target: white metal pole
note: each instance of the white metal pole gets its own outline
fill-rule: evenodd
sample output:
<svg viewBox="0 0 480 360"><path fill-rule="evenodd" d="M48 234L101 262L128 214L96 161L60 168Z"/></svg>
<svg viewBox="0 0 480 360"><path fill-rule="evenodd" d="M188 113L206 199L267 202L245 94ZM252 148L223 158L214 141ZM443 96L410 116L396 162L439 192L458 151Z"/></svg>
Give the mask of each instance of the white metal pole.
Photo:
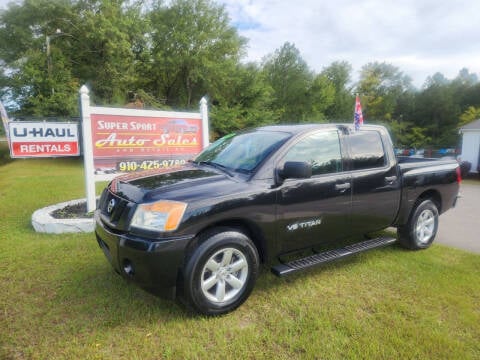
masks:
<svg viewBox="0 0 480 360"><path fill-rule="evenodd" d="M84 84L80 89L80 101L82 125L83 141L84 170L85 176L85 182L87 201L87 212L93 212L96 208L96 200L93 155L92 138L91 123L89 90Z"/></svg>
<svg viewBox="0 0 480 360"><path fill-rule="evenodd" d="M202 130L203 128L202 135L202 142L203 148L206 148L209 144L209 127L208 110L207 99L204 97L200 100L200 112L202 120Z"/></svg>

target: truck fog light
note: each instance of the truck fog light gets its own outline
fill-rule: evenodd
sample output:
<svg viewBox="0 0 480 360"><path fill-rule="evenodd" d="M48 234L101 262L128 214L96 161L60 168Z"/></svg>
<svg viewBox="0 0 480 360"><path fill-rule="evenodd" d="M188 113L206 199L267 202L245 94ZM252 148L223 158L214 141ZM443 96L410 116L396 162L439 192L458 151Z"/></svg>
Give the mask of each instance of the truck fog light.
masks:
<svg viewBox="0 0 480 360"><path fill-rule="evenodd" d="M123 264L123 269L124 273L128 275L129 276L134 276L135 273L133 265L130 260L126 259L124 259Z"/></svg>

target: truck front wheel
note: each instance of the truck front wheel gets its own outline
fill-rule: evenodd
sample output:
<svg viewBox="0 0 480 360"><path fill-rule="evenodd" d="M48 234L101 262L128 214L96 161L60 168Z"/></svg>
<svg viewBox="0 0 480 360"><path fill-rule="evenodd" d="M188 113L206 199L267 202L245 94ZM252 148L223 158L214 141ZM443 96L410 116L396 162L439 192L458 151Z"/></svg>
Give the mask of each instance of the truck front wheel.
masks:
<svg viewBox="0 0 480 360"><path fill-rule="evenodd" d="M213 233L195 250L188 260L184 270L183 301L195 311L207 315L220 315L232 311L243 303L249 296L254 286L259 270L259 257L256 247L246 235L233 229L223 228Z"/></svg>
<svg viewBox="0 0 480 360"><path fill-rule="evenodd" d="M400 244L409 249L415 250L428 248L435 238L438 227L438 209L434 202L430 200L425 200L417 203L413 210L408 222L405 226L398 227L397 231Z"/></svg>

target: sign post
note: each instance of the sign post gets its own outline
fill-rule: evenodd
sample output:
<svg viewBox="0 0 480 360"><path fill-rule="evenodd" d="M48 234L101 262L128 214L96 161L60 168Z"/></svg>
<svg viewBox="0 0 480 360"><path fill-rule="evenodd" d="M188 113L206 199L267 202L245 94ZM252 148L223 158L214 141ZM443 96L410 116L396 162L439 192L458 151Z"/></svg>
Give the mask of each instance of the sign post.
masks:
<svg viewBox="0 0 480 360"><path fill-rule="evenodd" d="M91 123L89 90L84 84L80 90L80 103L82 124L83 142L84 169L85 175L85 182L87 202L87 212L93 212L96 208L95 180L94 173L92 138Z"/></svg>
<svg viewBox="0 0 480 360"><path fill-rule="evenodd" d="M9 119L6 111L2 102L0 100L0 117L1 117L5 133L5 135L10 149L9 129L9 125L8 127L9 121Z"/></svg>
<svg viewBox="0 0 480 360"><path fill-rule="evenodd" d="M200 112L202 120L202 125L203 129L202 136L203 134L202 140L203 148L205 149L209 144L209 125L207 99L204 97L200 100Z"/></svg>

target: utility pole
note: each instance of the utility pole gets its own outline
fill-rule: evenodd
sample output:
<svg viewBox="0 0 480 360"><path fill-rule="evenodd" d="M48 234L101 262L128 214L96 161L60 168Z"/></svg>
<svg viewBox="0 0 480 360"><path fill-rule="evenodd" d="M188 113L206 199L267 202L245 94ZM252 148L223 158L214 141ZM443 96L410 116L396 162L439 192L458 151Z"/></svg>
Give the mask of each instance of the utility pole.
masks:
<svg viewBox="0 0 480 360"><path fill-rule="evenodd" d="M46 35L45 43L46 45L47 66L48 79L51 80L52 75L52 71L53 65L52 67L51 48L50 43L53 38L58 37L63 35L67 35L68 34L64 34L61 30L57 28L54 34L50 35ZM55 94L55 89L52 87L51 91L53 96L54 92Z"/></svg>

